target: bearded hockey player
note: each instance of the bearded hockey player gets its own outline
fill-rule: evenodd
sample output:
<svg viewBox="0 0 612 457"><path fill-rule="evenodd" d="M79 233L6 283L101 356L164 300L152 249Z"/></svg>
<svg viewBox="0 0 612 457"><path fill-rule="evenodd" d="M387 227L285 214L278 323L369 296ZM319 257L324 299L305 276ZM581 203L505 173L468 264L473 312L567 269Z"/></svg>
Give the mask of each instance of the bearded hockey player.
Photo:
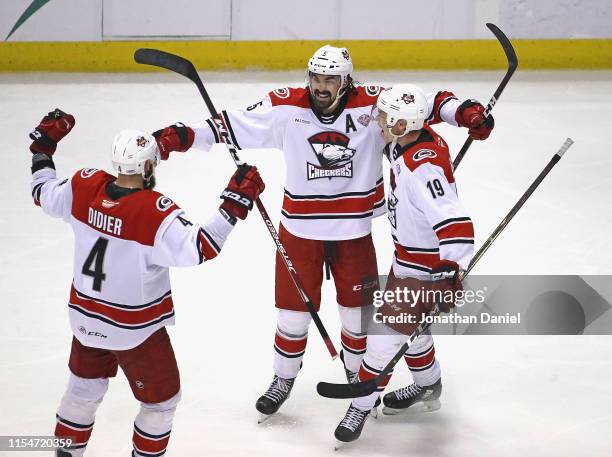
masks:
<svg viewBox="0 0 612 457"><path fill-rule="evenodd" d="M386 290L392 290L400 284L425 290L435 289L455 292L460 289L459 272L466 269L473 255L474 232L472 222L458 199L448 145L426 123L428 109L426 97L418 87L406 83L381 92L377 102L377 119L386 143L384 152L391 164L390 185L388 191L388 213L395 249L394 258ZM395 414L418 403L427 411L440 408L439 398L442 390L440 366L435 358L432 335L428 333L420 336L404 355L414 380L412 384L385 395L383 399L385 414ZM412 325L392 326L390 331L373 331L374 326L370 326L366 350L358 375L359 382L377 376L417 326L417 322ZM368 396L354 399L345 416L335 431L336 438L341 442L349 442L357 439L370 412L389 379L377 391ZM419 303L427 312L435 303ZM455 305L451 301L444 310Z"/></svg>
<svg viewBox="0 0 612 457"><path fill-rule="evenodd" d="M68 385L57 412L56 437L73 439L71 446L57 451L58 456L82 456L92 432L96 411L107 391L109 380L121 367L141 408L134 422L132 457L163 456L168 445L174 413L181 396L179 374L172 346L165 326L174 324L174 310L168 267L196 265L216 257L238 219L244 219L253 202L265 187L255 167L244 165L232 177L222 196L223 201L217 213L203 226L192 223L181 208L169 198L153 190L155 169L161 156L153 135L134 130L124 130L115 137L112 149L112 161L117 177L100 170L89 168L79 170L70 179L58 180L52 157L60 140L70 132L75 123L74 117L57 109L45 116L30 135L32 139L32 194L35 204L50 216L60 218L71 224L74 234L74 274L68 307L73 336L69 363L70 373Z"/></svg>
<svg viewBox="0 0 612 457"><path fill-rule="evenodd" d="M371 305L371 294L377 287L377 263L371 232L371 220L384 212L384 198L381 151L384 145L378 128L370 116L381 88L377 86L357 86L352 79L353 65L347 49L325 45L308 60L307 88L285 88L272 91L261 101L243 110L222 111L217 118L208 119L202 128L188 129L182 136L195 140L186 147L179 145L178 136L170 127L162 137L168 148L161 152L166 158L170 151L184 151L190 146L207 151L215 142L223 142L226 134L237 148L279 148L285 153L286 181L279 234L311 301L319 309L324 266L334 277L341 323L342 354L348 379L355 379L366 345L365 329L361 329L360 306ZM274 345L274 377L268 389L256 402L256 409L265 416L275 413L289 396L304 356L311 317L295 289L281 259L277 254L275 296L278 317ZM423 122L432 123L443 121L468 128L474 139L486 139L493 127L493 120L483 122L484 107L473 99L461 103L451 92L438 92L427 97Z"/></svg>

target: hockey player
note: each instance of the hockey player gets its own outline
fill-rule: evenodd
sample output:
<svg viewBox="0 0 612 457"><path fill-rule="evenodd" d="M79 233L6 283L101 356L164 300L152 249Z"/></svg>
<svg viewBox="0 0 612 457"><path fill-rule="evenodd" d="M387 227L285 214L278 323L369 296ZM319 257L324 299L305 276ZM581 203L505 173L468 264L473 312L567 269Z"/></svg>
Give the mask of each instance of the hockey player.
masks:
<svg viewBox="0 0 612 457"><path fill-rule="evenodd" d="M70 179L58 180L52 157L58 142L70 132L75 123L74 117L57 109L46 116L30 135L32 139L32 194L35 204L51 217L60 217L71 224L74 234L74 274L68 307L73 336L69 364L70 372L68 386L57 412L56 437L73 439L69 447L57 451L58 456L82 456L92 431L96 412L107 390L110 378L115 376L119 365L127 378L134 395L142 404L134 423L132 457L164 455L169 440L174 413L181 396L179 374L172 346L165 325L174 325L174 310L168 267L196 265L216 257L238 219L244 219L264 186L256 168L244 164L232 177L222 195L223 201L219 209L205 225L192 224L181 208L169 198L153 190L155 169L161 156L153 135L134 130L124 130L115 137L112 149L112 161L117 177L100 170L89 168L79 170Z"/></svg>
<svg viewBox="0 0 612 457"><path fill-rule="evenodd" d="M353 65L347 49L325 45L308 60L307 88L283 88L272 91L259 102L243 110L222 111L217 119L208 119L202 128L182 130L182 136L195 140L185 148L179 144L178 134L170 127L162 137L168 147L162 151L163 157L176 150L184 151L190 146L206 150L227 135L237 148L277 148L283 150L286 163L286 181L279 234L315 308L319 308L324 264L335 280L338 307L342 324L341 337L346 374L351 380L356 377L366 345L366 332L361 327L359 306L371 304L369 296L377 287L377 263L371 233L371 219L385 212L381 152L384 145L378 128L370 116L381 88L377 86L358 86L352 81ZM256 409L265 416L275 413L290 394L304 355L311 318L295 289L281 259L277 256L276 267L275 298L278 316L274 345L274 377L268 389L256 402ZM474 139L486 139L494 126L492 118L483 123L484 106L473 100L460 102L451 92L438 92L427 97L425 123L444 122L468 128Z"/></svg>
<svg viewBox="0 0 612 457"><path fill-rule="evenodd" d="M461 287L459 272L467 268L473 254L474 232L472 222L458 199L448 147L444 140L426 124L428 110L426 97L418 87L406 83L381 92L377 102L377 119L386 143L384 153L390 161L391 172L388 193L388 213L395 249L394 257L386 289L394 290L400 287L425 290L451 291L450 299L440 304L446 312L454 305L452 297ZM392 414L421 402L426 410L437 410L442 387L440 366L434 356L433 340L430 333L420 336L404 355L415 383L383 396L384 413ZM383 331L373 323L368 330L367 348L357 378L362 381L376 377L418 325L418 321L410 324L396 325L391 324ZM335 437L342 442L349 442L357 439L372 408L389 380L390 375L377 391L368 396L354 399L343 419L335 430ZM416 316L431 309L435 303L422 298L412 312ZM393 315L398 306L387 306L382 315Z"/></svg>

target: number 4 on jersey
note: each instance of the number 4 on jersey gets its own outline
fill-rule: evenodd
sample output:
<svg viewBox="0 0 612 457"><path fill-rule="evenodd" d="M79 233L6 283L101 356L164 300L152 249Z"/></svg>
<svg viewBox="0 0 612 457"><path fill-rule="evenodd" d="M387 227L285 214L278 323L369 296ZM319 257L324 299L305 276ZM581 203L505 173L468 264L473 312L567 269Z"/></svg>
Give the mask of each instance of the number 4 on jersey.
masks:
<svg viewBox="0 0 612 457"><path fill-rule="evenodd" d="M84 263L82 269L82 274L84 275L93 277L93 284L92 289L100 293L102 282L107 277L103 271L104 256L108 245L108 239L100 237L93 246Z"/></svg>

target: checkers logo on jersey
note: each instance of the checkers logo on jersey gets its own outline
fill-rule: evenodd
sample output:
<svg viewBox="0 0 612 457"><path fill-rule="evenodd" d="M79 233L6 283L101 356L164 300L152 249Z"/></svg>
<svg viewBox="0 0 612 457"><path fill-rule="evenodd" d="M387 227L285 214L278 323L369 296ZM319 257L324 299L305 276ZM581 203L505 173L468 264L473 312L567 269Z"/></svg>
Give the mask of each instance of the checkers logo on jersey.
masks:
<svg viewBox="0 0 612 457"><path fill-rule="evenodd" d="M312 180L324 178L353 178L353 162L352 160L356 150L348 147L350 141L348 137L342 133L330 131L325 131L311 136L308 140L319 163L319 165L307 162L307 179Z"/></svg>

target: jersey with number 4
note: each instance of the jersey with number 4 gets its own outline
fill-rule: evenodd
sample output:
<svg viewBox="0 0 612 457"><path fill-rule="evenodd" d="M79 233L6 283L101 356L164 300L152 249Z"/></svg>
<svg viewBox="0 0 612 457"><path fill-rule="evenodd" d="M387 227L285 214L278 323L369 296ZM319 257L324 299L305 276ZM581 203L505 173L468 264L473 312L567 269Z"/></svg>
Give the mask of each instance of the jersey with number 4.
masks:
<svg viewBox="0 0 612 457"><path fill-rule="evenodd" d="M380 130L372 116L374 107L381 88L377 86L360 86L342 98L337 112L328 116L315 114L311 106L308 88L286 88L272 91L261 101L243 110L222 111L218 119L209 119L206 126L196 129L194 147L207 150L216 142L223 142L225 137L238 148L277 148L285 152L286 176L281 222L289 232L301 238L321 240L343 240L361 237L371 233L371 219L383 213L385 200L382 173L382 160L381 151L384 146ZM454 115L459 101L448 91L428 96L430 122L446 121L455 124Z"/></svg>
<svg viewBox="0 0 612 457"><path fill-rule="evenodd" d="M74 336L86 346L115 350L129 349L136 346L161 327L174 324L174 309L168 267L195 265L217 256L232 226L220 213L202 228L185 218L184 213L170 198L151 190L140 190L114 199L109 195L108 187L117 178L101 170L83 169L75 173L71 179L59 181L53 168L44 168L33 173L32 194L35 202L49 215L62 218L71 224L74 234L74 273L69 302L69 315Z"/></svg>
<svg viewBox="0 0 612 457"><path fill-rule="evenodd" d="M429 275L433 266L441 259L456 261L462 269L466 269L473 255L474 239L474 231L472 221L458 199L449 152L445 141L429 127L425 125L416 141L402 147L396 145L394 151L390 151L390 143L384 150L391 163L391 172L388 196L388 215L392 228L392 235L395 246L393 265L393 272L398 277Z"/></svg>

